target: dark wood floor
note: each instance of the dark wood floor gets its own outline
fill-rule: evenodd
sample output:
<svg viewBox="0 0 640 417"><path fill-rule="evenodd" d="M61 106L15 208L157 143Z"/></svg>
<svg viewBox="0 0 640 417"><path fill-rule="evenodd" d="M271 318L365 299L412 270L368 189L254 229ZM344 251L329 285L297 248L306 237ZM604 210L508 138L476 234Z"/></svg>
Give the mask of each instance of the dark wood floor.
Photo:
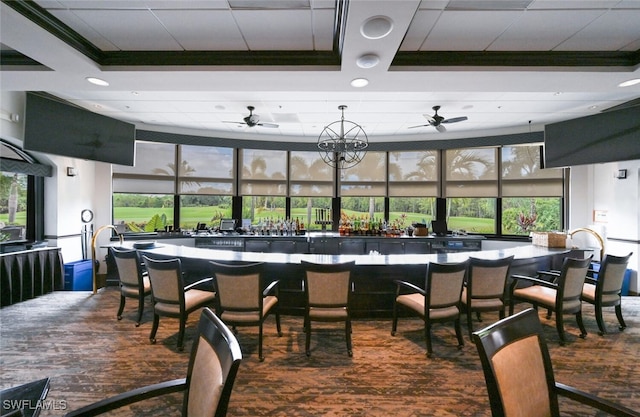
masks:
<svg viewBox="0 0 640 417"><path fill-rule="evenodd" d="M477 352L465 333L465 347L457 350L454 331L447 325L434 328L434 358L426 358L421 322L416 319L401 319L396 337L390 336L391 320L355 320L353 327L353 358L347 357L342 326L328 324L313 332L311 358L305 356L301 317L284 316L283 337L277 337L273 318L268 319L265 329L265 362L259 362L257 356L257 329L241 328L238 336L245 354L231 400L229 416L364 416L368 417L463 416L489 416L487 396ZM65 413L61 408L72 409L138 386L184 376L198 313L189 320L185 353L176 351L177 321L162 319L155 346L148 343L152 314L146 310L142 326L135 328L135 305L129 300L122 321L115 320L119 294L115 288L105 288L95 295L85 292L56 292L0 310L1 340L1 389L49 376L52 380L47 405L55 409L42 411L41 416L57 416ZM584 306L584 316L589 336L583 340L572 317L565 317L569 344L559 347L554 321L542 316L558 380L640 410L640 297L624 297L623 310L628 329L618 332L613 311L607 311L605 318L611 334L598 337L592 306ZM176 415L181 399L177 394L122 410L112 415ZM593 411L563 399L561 406L572 416L596 415ZM497 315L486 314L484 323L474 323L477 329L497 319Z"/></svg>

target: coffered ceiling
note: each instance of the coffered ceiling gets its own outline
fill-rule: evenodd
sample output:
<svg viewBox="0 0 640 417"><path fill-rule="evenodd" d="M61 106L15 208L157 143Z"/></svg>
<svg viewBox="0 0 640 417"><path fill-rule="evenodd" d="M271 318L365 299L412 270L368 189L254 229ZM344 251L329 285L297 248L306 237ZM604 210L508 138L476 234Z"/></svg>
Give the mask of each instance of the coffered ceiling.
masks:
<svg viewBox="0 0 640 417"><path fill-rule="evenodd" d="M325 126L341 117L337 106L346 105L345 118L362 125L371 142L434 140L543 130L545 124L593 114L640 99L640 84L619 88L619 83L640 77L640 0L192 0L57 0L1 1L0 42L3 46L0 84L3 91L42 91L101 114L135 123L139 128L217 137L281 141L315 142ZM443 118L468 117L463 121L447 124L444 133L427 124L436 104ZM254 106L261 125L251 127L241 123L249 114L248 106ZM85 78L96 77L108 82L109 86L95 86ZM369 81L365 87L354 87L349 83L361 77Z"/></svg>

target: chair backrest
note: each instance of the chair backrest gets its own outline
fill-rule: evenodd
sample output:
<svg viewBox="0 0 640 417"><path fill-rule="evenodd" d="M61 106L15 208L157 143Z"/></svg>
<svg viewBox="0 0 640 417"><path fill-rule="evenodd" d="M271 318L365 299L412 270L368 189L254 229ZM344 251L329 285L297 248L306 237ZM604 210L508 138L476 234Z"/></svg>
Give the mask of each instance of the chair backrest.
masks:
<svg viewBox="0 0 640 417"><path fill-rule="evenodd" d="M621 292L625 274L629 260L633 253L629 253L628 255L624 256L605 255L598 272L598 277L596 289L596 296L601 295L611 295L618 296Z"/></svg>
<svg viewBox="0 0 640 417"><path fill-rule="evenodd" d="M262 287L261 276L264 263L235 264L224 264L217 262L211 261L213 276L214 287L216 290L218 304L223 311L227 310L244 311L260 311L262 304Z"/></svg>
<svg viewBox="0 0 640 417"><path fill-rule="evenodd" d="M494 324L473 333L472 338L478 350L483 369L493 416L559 416L559 410L552 365L537 311L531 308L501 320Z"/></svg>
<svg viewBox="0 0 640 417"><path fill-rule="evenodd" d="M348 306L349 298L351 291L351 271L355 265L355 261L337 264L318 264L302 261L302 265L305 270L305 276L304 283L306 290L308 305L311 307L344 307Z"/></svg>
<svg viewBox="0 0 640 417"><path fill-rule="evenodd" d="M467 278L467 298L503 298L505 291L507 279L509 275L510 269L514 257L513 255L505 258L495 259L489 260L469 257L469 268Z"/></svg>
<svg viewBox="0 0 640 417"><path fill-rule="evenodd" d="M174 304L179 305L183 309L185 304L184 299L184 283L182 277L181 261L177 258L173 259L165 259L161 260L153 259L143 255L143 259L148 273L151 286L154 304L159 303Z"/></svg>
<svg viewBox="0 0 640 417"><path fill-rule="evenodd" d="M242 359L241 348L236 338L230 330L209 308L205 307L202 312L198 327L199 334L193 345L187 375L187 382L188 388L186 392L183 407L183 417L222 417L226 416L229 401L239 366Z"/></svg>
<svg viewBox="0 0 640 417"><path fill-rule="evenodd" d="M426 293L425 300L425 316L429 317L429 309L434 308L442 308L459 305L461 296L463 283L466 276L469 261L465 260L464 262L443 264L440 263L430 262L427 266L425 288Z"/></svg>
<svg viewBox="0 0 640 417"><path fill-rule="evenodd" d="M118 272L120 283L129 287L138 287L140 290L143 283L142 279L144 272L144 268L138 252L134 249L123 249L111 248Z"/></svg>
<svg viewBox="0 0 640 417"><path fill-rule="evenodd" d="M585 280L590 266L593 255L583 259L577 259L568 257L564 258L560 274L557 280L558 287L558 291L556 303L558 312L559 310L569 311L580 306L580 299ZM560 303L562 303L562 309L560 309Z"/></svg>

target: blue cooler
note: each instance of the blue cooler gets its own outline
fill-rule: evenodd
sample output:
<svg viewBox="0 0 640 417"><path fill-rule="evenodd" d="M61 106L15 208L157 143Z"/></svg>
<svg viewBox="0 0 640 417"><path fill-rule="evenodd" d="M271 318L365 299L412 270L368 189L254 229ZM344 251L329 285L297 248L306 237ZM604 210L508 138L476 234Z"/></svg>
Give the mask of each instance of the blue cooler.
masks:
<svg viewBox="0 0 640 417"><path fill-rule="evenodd" d="M73 291L93 291L93 277L92 260L81 260L79 261L72 262L64 264L64 290Z"/></svg>

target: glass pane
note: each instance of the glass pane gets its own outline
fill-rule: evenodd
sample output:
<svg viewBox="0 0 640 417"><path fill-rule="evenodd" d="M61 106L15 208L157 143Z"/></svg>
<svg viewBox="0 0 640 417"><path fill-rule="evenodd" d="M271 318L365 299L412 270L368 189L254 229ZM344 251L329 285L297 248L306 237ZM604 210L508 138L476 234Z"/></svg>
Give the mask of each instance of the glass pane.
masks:
<svg viewBox="0 0 640 417"><path fill-rule="evenodd" d="M186 176L204 178L227 179L232 179L234 174L234 163L233 148L211 147L204 146L180 145L181 164L179 170L179 175L182 177Z"/></svg>
<svg viewBox="0 0 640 417"><path fill-rule="evenodd" d="M232 199L230 196L212 195L202 196L204 195L182 195L180 198L180 228L183 230L195 230L198 223L204 223L210 228L218 227L222 218L232 218Z"/></svg>
<svg viewBox="0 0 640 417"><path fill-rule="evenodd" d="M496 164L497 152L497 148L473 148L471 149L452 149L446 150L446 180L497 180Z"/></svg>
<svg viewBox="0 0 640 417"><path fill-rule="evenodd" d="M286 151L261 150L247 149L241 149L241 164L242 162L241 178L244 180L250 179L254 180L275 179L286 179L286 166L287 164Z"/></svg>
<svg viewBox="0 0 640 417"><path fill-rule="evenodd" d="M563 230L562 221L562 203L561 198L502 198L502 234L527 235L532 231L544 231Z"/></svg>
<svg viewBox="0 0 640 417"><path fill-rule="evenodd" d="M393 182L400 181L418 181L422 182L431 181L437 181L438 175L438 151L433 150L431 151L407 152L389 152L389 180L391 188Z"/></svg>
<svg viewBox="0 0 640 417"><path fill-rule="evenodd" d="M24 240L26 236L27 212L27 197L28 175L9 172L1 172L0 179L0 242L7 242Z"/></svg>
<svg viewBox="0 0 640 417"><path fill-rule="evenodd" d="M257 181L243 181L241 187L241 195L249 196L252 195L256 196L259 195L269 195L286 196L286 183L281 181L281 183L273 181Z"/></svg>
<svg viewBox="0 0 640 417"><path fill-rule="evenodd" d="M325 215L330 216L331 208L331 198L314 198L294 197L290 199L291 201L291 220L297 220L304 224L307 230L322 230L322 224L315 223L318 219L318 210L321 209L325 210ZM331 224L327 224L325 228L331 229Z"/></svg>
<svg viewBox="0 0 640 417"><path fill-rule="evenodd" d="M384 196L386 189L385 183L371 183L369 184L362 184L358 185L352 184L341 184L341 196Z"/></svg>
<svg viewBox="0 0 640 417"><path fill-rule="evenodd" d="M205 194L210 195L214 194L233 195L233 185L231 182L227 183L217 182L195 181L180 181L179 186L179 193L184 194Z"/></svg>
<svg viewBox="0 0 640 417"><path fill-rule="evenodd" d="M317 152L312 152L292 151L290 154L290 176L291 180L304 180L325 181L332 182L334 174L334 169L325 163Z"/></svg>
<svg viewBox="0 0 640 417"><path fill-rule="evenodd" d="M386 152L368 152L360 163L352 168L344 169L340 170L341 181L350 182L365 182L386 181Z"/></svg>
<svg viewBox="0 0 640 417"><path fill-rule="evenodd" d="M322 196L331 197L333 194L333 183L300 182L290 182L290 196Z"/></svg>
<svg viewBox="0 0 640 417"><path fill-rule="evenodd" d="M115 193L150 193L173 194L175 191L175 182L173 177L153 179L127 179L114 177L112 181L113 191Z"/></svg>
<svg viewBox="0 0 640 417"><path fill-rule="evenodd" d="M550 178L563 179L563 169L541 169L541 163L540 146L506 146L501 149L502 159L502 179L520 179L543 178Z"/></svg>
<svg viewBox="0 0 640 417"><path fill-rule="evenodd" d="M283 197L275 197L271 195L264 195L260 196L243 196L242 201L242 219L250 219L253 226L268 220L275 221L286 218L286 199Z"/></svg>
<svg viewBox="0 0 640 417"><path fill-rule="evenodd" d="M435 182L397 182L393 183L389 183L389 197L403 197L426 196L431 196L436 197L438 192L438 184Z"/></svg>
<svg viewBox="0 0 640 417"><path fill-rule="evenodd" d="M136 158L134 167L119 165L112 165L113 173L122 173L146 175L174 176L177 174L175 165L176 155L176 145L152 142L136 141Z"/></svg>
<svg viewBox="0 0 640 417"><path fill-rule="evenodd" d="M126 232L145 232L162 231L169 226L173 226L174 221L173 214L173 210L174 204L173 195L151 194L137 194L113 193L113 202L114 224L117 227L123 227Z"/></svg>
<svg viewBox="0 0 640 417"><path fill-rule="evenodd" d="M496 199L490 198L449 198L447 201L447 212L446 216L448 229L454 231L465 231L471 233L492 234L496 234Z"/></svg>
<svg viewBox="0 0 640 417"><path fill-rule="evenodd" d="M349 219L350 220L358 219L375 220L381 223L384 219L384 197L341 197L341 220Z"/></svg>
<svg viewBox="0 0 640 417"><path fill-rule="evenodd" d="M502 197L522 197L526 196L541 197L562 197L563 193L563 179L534 179L530 180L502 180Z"/></svg>
<svg viewBox="0 0 640 417"><path fill-rule="evenodd" d="M400 198L389 198L389 219L391 222L398 221L403 222L405 227L407 227L416 223L421 223L428 226L433 218L435 218L436 202L436 198L432 197L424 198L411 198L404 197Z"/></svg>

